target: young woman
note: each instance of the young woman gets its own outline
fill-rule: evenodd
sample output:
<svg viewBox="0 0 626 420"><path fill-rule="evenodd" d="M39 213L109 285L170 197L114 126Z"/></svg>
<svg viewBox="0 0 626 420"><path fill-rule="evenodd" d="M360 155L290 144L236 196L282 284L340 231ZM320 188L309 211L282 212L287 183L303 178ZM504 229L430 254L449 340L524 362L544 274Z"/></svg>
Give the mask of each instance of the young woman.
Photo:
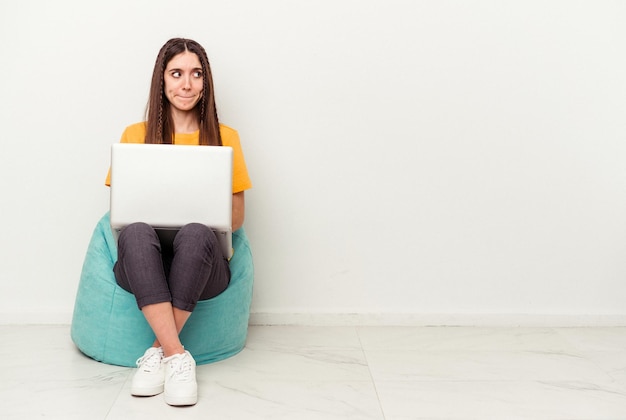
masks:
<svg viewBox="0 0 626 420"><path fill-rule="evenodd" d="M138 368L131 383L131 394L139 396L151 396L164 392L165 401L171 405L194 405L197 401L197 384L195 376L195 362L191 354L185 350L179 338L179 334L198 301L215 297L225 290L231 280L228 260L223 256L214 233L206 226L194 223L180 228L172 243L161 242L154 229L145 223L135 223L121 230L118 242L118 260L114 268L115 277L121 287L134 294L138 305L155 334L155 342L137 362ZM218 122L211 72L206 52L200 44L188 39L175 38L168 41L161 49L155 63L145 121L126 127L120 142L195 145L231 146L234 152L233 171L232 226L233 232L242 226L244 219L244 191L251 187L237 132ZM106 183L110 186L110 173Z"/></svg>

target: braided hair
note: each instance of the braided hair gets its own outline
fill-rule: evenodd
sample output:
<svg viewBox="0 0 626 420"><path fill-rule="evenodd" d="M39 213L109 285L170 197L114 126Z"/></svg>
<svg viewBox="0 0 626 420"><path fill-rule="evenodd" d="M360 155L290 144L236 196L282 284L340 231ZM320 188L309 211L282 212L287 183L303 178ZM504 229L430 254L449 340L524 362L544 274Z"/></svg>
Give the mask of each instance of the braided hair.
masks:
<svg viewBox="0 0 626 420"><path fill-rule="evenodd" d="M145 143L160 144L172 144L174 136L174 125L170 110L171 106L164 93L164 73L167 65L172 58L179 54L187 51L197 55L201 64L203 76L203 94L194 109L197 115L200 128L199 133L199 145L222 145L214 94L214 90L210 66L206 52L200 44L193 40L181 38L172 38L160 50L156 60L153 72L148 102L146 109L146 115L147 127Z"/></svg>

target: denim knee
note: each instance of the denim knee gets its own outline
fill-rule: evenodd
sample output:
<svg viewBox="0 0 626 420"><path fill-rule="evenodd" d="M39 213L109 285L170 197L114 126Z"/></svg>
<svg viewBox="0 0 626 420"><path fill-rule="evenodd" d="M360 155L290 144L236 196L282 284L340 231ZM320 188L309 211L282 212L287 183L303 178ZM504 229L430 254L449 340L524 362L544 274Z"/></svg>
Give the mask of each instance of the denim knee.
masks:
<svg viewBox="0 0 626 420"><path fill-rule="evenodd" d="M127 226L121 230L118 240L118 249L123 249L127 246L137 243L144 244L149 243L149 241L158 238L154 229L146 223L140 222L136 222Z"/></svg>
<svg viewBox="0 0 626 420"><path fill-rule="evenodd" d="M206 251L210 252L214 250L217 243L217 238L210 228L205 225L198 223L191 223L182 227L177 234L174 240L174 248L175 252L181 251L181 248L187 247L194 248L191 250L196 250L196 247L202 247Z"/></svg>

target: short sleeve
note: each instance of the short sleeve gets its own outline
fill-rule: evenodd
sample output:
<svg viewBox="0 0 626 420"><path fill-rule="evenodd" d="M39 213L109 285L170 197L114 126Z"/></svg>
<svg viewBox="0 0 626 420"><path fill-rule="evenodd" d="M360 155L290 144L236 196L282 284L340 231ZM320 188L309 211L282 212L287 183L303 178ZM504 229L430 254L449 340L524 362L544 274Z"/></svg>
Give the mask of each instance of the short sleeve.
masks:
<svg viewBox="0 0 626 420"><path fill-rule="evenodd" d="M223 146L227 146L232 147L233 151L233 193L237 193L252 188L252 184L248 173L238 133L237 131L225 125L220 125L220 131Z"/></svg>

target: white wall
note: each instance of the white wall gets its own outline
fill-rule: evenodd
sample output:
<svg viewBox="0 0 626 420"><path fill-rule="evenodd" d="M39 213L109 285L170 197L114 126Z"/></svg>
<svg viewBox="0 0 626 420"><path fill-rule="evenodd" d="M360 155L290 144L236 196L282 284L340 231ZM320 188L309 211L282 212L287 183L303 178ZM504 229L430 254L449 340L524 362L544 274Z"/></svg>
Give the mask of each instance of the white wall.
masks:
<svg viewBox="0 0 626 420"><path fill-rule="evenodd" d="M329 0L306 2L282 0L189 1L185 2L111 0L94 5L90 2L25 0L0 4L0 113L2 216L0 322L69 322L84 254L93 228L108 206L108 190L103 185L110 144L118 140L124 126L142 119L153 63L160 46L172 36L186 36L204 44L212 61L221 120L239 130L255 187L247 195L246 229L253 245L256 276L253 322L374 323L622 323L626 322L626 5L623 1L463 1Z"/></svg>

